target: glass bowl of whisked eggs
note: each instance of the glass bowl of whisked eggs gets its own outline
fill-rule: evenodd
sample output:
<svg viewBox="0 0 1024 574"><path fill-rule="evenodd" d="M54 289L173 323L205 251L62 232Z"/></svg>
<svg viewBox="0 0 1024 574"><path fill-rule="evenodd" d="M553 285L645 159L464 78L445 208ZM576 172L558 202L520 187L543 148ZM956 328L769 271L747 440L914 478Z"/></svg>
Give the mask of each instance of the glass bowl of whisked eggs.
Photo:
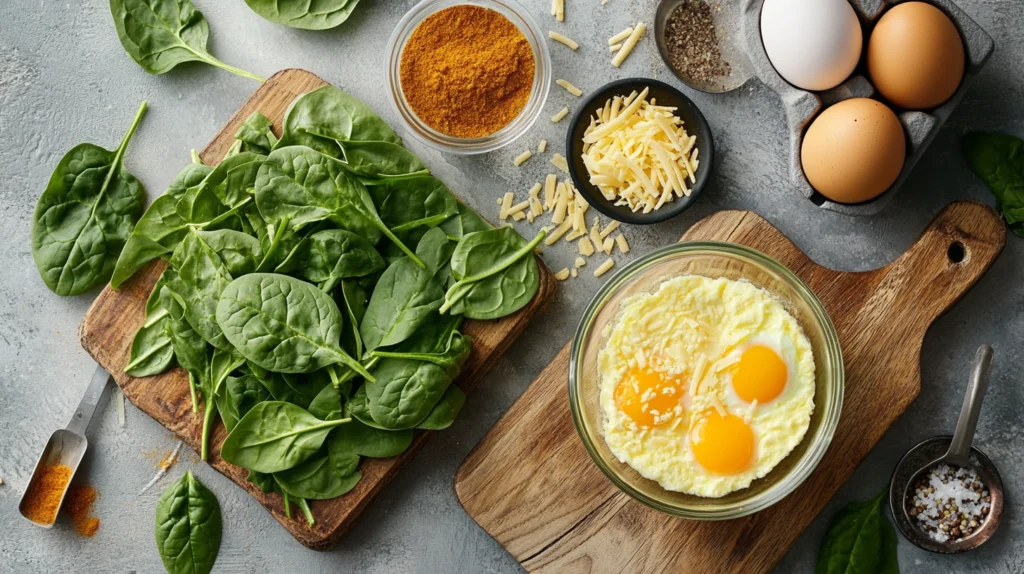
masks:
<svg viewBox="0 0 1024 574"><path fill-rule="evenodd" d="M683 242L657 250L625 266L604 285L584 312L571 347L569 384L570 404L576 429L593 461L616 486L643 504L678 517L700 520L720 520L742 517L769 507L793 492L821 462L836 429L843 401L844 371L838 335L823 305L807 284L781 263L756 250L727 242Z"/></svg>

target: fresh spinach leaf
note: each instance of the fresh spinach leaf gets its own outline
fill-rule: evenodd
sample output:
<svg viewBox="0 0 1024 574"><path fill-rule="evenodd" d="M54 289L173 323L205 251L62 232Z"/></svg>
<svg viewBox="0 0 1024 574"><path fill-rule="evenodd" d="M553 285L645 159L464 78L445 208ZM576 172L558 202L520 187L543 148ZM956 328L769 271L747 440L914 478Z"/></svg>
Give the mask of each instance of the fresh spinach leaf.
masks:
<svg viewBox="0 0 1024 574"><path fill-rule="evenodd" d="M184 310L184 316L191 326L208 342L216 348L229 349L231 344L225 337L215 318L217 305L223 291L233 280L228 268L216 252L204 239L202 232L190 228L184 239L175 250L170 260L170 264L178 273L166 283L175 295L179 297Z"/></svg>
<svg viewBox="0 0 1024 574"><path fill-rule="evenodd" d="M884 513L882 506L888 495L888 487L874 498L866 502L852 503L841 510L833 520L820 548L816 570L817 574L852 574L899 573L896 551L896 536Z"/></svg>
<svg viewBox="0 0 1024 574"><path fill-rule="evenodd" d="M262 17L272 22L295 28L310 30L323 30L333 28L347 20L358 4L359 0L245 0L250 8Z"/></svg>
<svg viewBox="0 0 1024 574"><path fill-rule="evenodd" d="M217 59L207 51L209 27L205 18L190 0L110 0L110 7L119 39L126 52L149 74L164 74L182 62L199 61L260 82L265 81L261 77L226 64Z"/></svg>
<svg viewBox="0 0 1024 574"><path fill-rule="evenodd" d="M464 236L457 245L451 260L452 277L457 281L446 291L444 303L440 309L442 314L450 310L473 319L494 319L506 316L524 307L535 295L539 286L539 269L532 251L546 235L546 229L542 229L532 241L527 242L510 227L504 227L497 229L472 233Z"/></svg>
<svg viewBox="0 0 1024 574"><path fill-rule="evenodd" d="M964 136L964 154L977 175L986 183L996 199L997 206L1012 231L1019 236L1024 236L1024 140L1008 134L992 133L969 133Z"/></svg>
<svg viewBox="0 0 1024 574"><path fill-rule="evenodd" d="M429 175L419 175L406 178L382 178L367 186L383 222L397 234L420 226L435 227L459 213L458 203L451 191L438 179Z"/></svg>
<svg viewBox="0 0 1024 574"><path fill-rule="evenodd" d="M364 237L344 230L334 229L317 232L305 238L275 271L279 273L288 273L296 271L306 280L321 285L322 290L329 291L342 279L369 275L384 269L384 260L372 245Z"/></svg>
<svg viewBox="0 0 1024 574"><path fill-rule="evenodd" d="M342 346L354 357L363 357L363 345L360 330L360 326L365 315L368 303L368 296L366 291L357 281L349 279L341 281L340 296L348 318L348 328L344 329L341 338Z"/></svg>
<svg viewBox="0 0 1024 574"><path fill-rule="evenodd" d="M343 157L339 142L352 140L361 141L380 141L401 145L401 139L373 110L357 99L334 86L324 86L300 96L294 100L287 110L283 124L283 133L277 147L301 145L309 147L337 158Z"/></svg>
<svg viewBox="0 0 1024 574"><path fill-rule="evenodd" d="M468 358L471 352L472 340L470 336L462 334L456 331L450 334L446 344L442 349L432 352L414 352L398 350L376 350L371 353L372 356L386 358L407 359L411 360L429 362L442 367L451 379L456 378L462 366Z"/></svg>
<svg viewBox="0 0 1024 574"><path fill-rule="evenodd" d="M456 244L450 241L444 231L438 228L432 228L424 234L417 244L416 254L426 264L427 268L437 276L439 271L447 266L451 258ZM447 272L444 277L438 277L443 285L447 277Z"/></svg>
<svg viewBox="0 0 1024 574"><path fill-rule="evenodd" d="M387 429L404 429L413 428L424 420L442 397L451 382L444 369L432 363L402 359L389 359L382 359L372 371L377 382L365 386L369 413L375 422Z"/></svg>
<svg viewBox="0 0 1024 574"><path fill-rule="evenodd" d="M155 525L156 542L160 556L167 571L172 574L205 574L211 571L216 560L222 537L222 519L220 506L214 494L197 480L188 470L183 476L164 491L157 503Z"/></svg>
<svg viewBox="0 0 1024 574"><path fill-rule="evenodd" d="M292 468L314 456L323 444L332 428L347 423L351 419L339 419L332 421L322 421L298 406L278 401L265 401L252 408L237 424L222 446L221 457L228 462L257 472L274 473Z"/></svg>
<svg viewBox="0 0 1024 574"><path fill-rule="evenodd" d="M267 155L271 152L278 140L272 130L272 122L260 112L255 111L244 121L235 134L235 139L241 143L242 151L252 152Z"/></svg>
<svg viewBox="0 0 1024 574"><path fill-rule="evenodd" d="M216 396L217 406L226 430L230 433L243 416L256 405L270 399L271 395L258 379L252 375L228 376L225 380L220 392Z"/></svg>
<svg viewBox="0 0 1024 574"><path fill-rule="evenodd" d="M392 432L376 422L370 414L366 388L365 384L360 386L349 400L345 403L343 408L345 415L369 427L390 432Z"/></svg>
<svg viewBox="0 0 1024 574"><path fill-rule="evenodd" d="M440 401L433 408L427 418L420 422L416 428L430 430L442 430L449 427L454 421L461 410L465 403L466 397L463 391L454 385L450 385L446 390Z"/></svg>
<svg viewBox="0 0 1024 574"><path fill-rule="evenodd" d="M383 234L419 263L415 256L380 219L368 191L359 180L349 174L339 161L308 147L294 146L275 149L261 165L255 185L256 202L264 218L269 221L290 220L292 224L299 226L327 219L342 228L366 238L375 245Z"/></svg>
<svg viewBox="0 0 1024 574"><path fill-rule="evenodd" d="M341 314L331 297L308 283L285 275L257 273L244 276L232 282L224 290L216 309L215 317L226 338L246 359L268 370L283 373L309 373L340 362L372 381L372 376L340 347L339 338L343 324Z"/></svg>
<svg viewBox="0 0 1024 574"><path fill-rule="evenodd" d="M348 140L339 142L342 152L342 157L345 167L355 174L367 178L384 178L393 177L405 179L404 176L421 175L429 174L429 169L420 159L399 144L389 142Z"/></svg>
<svg viewBox="0 0 1024 574"><path fill-rule="evenodd" d="M357 419L349 423L336 428L328 438L328 449L332 452L345 452L373 458L386 458L399 455L409 447L413 439L414 431L410 429L392 431L368 426Z"/></svg>
<svg viewBox="0 0 1024 574"><path fill-rule="evenodd" d="M395 262L385 270L374 288L366 313L360 325L360 332L365 352L371 351L380 346L388 346L402 342L414 333L419 326L436 316L436 312L443 302L444 292L442 283L435 278L433 271L418 266L407 257Z"/></svg>
<svg viewBox="0 0 1024 574"><path fill-rule="evenodd" d="M342 397L340 389L336 388L333 385L329 384L323 387L309 405L307 410L314 416L322 420L329 421L343 418Z"/></svg>
<svg viewBox="0 0 1024 574"><path fill-rule="evenodd" d="M322 447L316 456L292 468L274 473L274 478L282 489L292 496L303 499L320 500L335 498L348 492L361 480L361 475L358 471L359 456L352 453L329 451L326 447Z"/></svg>
<svg viewBox="0 0 1024 574"><path fill-rule="evenodd" d="M147 102L142 102L128 131L116 149L111 151L89 143L75 146L62 157L38 201L33 215L32 234L32 255L43 281L54 293L64 296L79 295L108 280L112 275L119 256L130 236L142 210L145 193L142 184L122 165L125 151L147 108Z"/></svg>
<svg viewBox="0 0 1024 574"><path fill-rule="evenodd" d="M162 275L155 285L147 301L144 322L134 336L131 348L129 361L124 369L126 374L135 377L141 377L155 375L166 371L173 362L174 352L169 324L170 318L169 313L160 303L160 292L164 285L165 280Z"/></svg>

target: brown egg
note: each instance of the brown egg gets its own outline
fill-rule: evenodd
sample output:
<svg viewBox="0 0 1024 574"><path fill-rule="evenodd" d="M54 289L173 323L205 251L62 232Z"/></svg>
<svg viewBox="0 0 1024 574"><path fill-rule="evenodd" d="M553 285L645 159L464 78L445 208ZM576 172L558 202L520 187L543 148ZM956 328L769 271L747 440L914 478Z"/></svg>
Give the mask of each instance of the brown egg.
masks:
<svg viewBox="0 0 1024 574"><path fill-rule="evenodd" d="M891 186L898 176L904 163L906 152L904 131L896 114L884 104L868 98L856 98L840 102L824 110L813 122L807 131L802 145L801 160L806 177L815 189L830 200L841 203L858 203L875 198Z"/></svg>
<svg viewBox="0 0 1024 574"><path fill-rule="evenodd" d="M908 109L926 109L938 106L950 98L958 88L964 73L964 45L956 27L947 15L934 6L921 2L905 2L887 11L877 23L868 41L867 66L872 82L880 94L897 106Z"/></svg>

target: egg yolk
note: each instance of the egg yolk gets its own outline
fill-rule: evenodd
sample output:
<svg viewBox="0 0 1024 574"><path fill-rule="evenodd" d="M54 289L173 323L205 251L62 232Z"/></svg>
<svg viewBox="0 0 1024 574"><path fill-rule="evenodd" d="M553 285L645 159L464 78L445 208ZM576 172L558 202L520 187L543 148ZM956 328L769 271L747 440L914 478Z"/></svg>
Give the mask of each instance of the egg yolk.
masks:
<svg viewBox="0 0 1024 574"><path fill-rule="evenodd" d="M756 345L750 347L743 352L733 372L732 381L732 387L741 400L751 403L756 400L760 403L767 403L779 396L782 392L788 379L788 372L786 364L773 349L763 345Z"/></svg>
<svg viewBox="0 0 1024 574"><path fill-rule="evenodd" d="M715 409L710 409L700 414L689 435L690 446L697 461L704 469L717 474L729 475L741 472L749 467L753 459L754 451L754 433L748 424L741 418L730 414L722 415Z"/></svg>
<svg viewBox="0 0 1024 574"><path fill-rule="evenodd" d="M646 370L631 369L615 388L614 397L618 409L638 425L644 427L652 427L664 424L676 416L676 408L681 404L682 392L679 382L666 379L658 373Z"/></svg>

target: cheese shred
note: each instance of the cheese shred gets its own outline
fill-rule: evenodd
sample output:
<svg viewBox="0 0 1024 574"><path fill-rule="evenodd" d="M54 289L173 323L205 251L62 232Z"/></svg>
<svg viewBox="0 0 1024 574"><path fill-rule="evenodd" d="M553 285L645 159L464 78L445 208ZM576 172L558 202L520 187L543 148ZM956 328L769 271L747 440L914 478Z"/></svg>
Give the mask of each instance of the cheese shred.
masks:
<svg viewBox="0 0 1024 574"><path fill-rule="evenodd" d="M572 95L577 97L581 96L583 92L578 88L571 83L566 80L562 79L557 79L555 83L563 88Z"/></svg>
<svg viewBox="0 0 1024 574"><path fill-rule="evenodd" d="M619 67L629 55L646 30L646 26L642 23L638 23L625 40L621 49L617 51L612 60L612 66Z"/></svg>
<svg viewBox="0 0 1024 574"><path fill-rule="evenodd" d="M579 47L578 43L571 39L559 33L553 31L549 31L549 38L563 44L573 50L577 50Z"/></svg>

